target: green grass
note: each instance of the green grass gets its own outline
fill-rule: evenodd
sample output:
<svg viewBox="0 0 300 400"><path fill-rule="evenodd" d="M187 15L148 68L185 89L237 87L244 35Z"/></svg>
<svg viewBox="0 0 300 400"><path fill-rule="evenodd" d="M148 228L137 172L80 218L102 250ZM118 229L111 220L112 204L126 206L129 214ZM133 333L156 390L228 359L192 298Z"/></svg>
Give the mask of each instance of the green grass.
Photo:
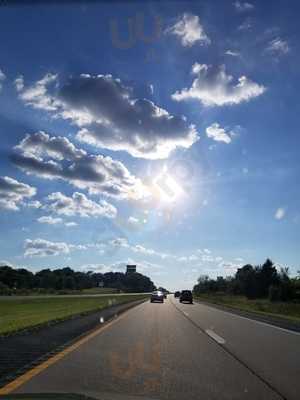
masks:
<svg viewBox="0 0 300 400"><path fill-rule="evenodd" d="M21 299L16 298L0 299L0 335L9 334L27 328L59 320L67 319L74 315L85 313L95 310L99 310L114 304L119 304L148 297L143 295L133 295L113 296L101 297L80 297L72 298L56 296L58 297L27 299L24 297Z"/></svg>
<svg viewBox="0 0 300 400"><path fill-rule="evenodd" d="M271 302L266 299L260 299L250 300L245 297L241 296L228 295L224 294L203 294L195 298L215 304L227 306L241 310L252 312L259 313L263 315L268 315L274 317L284 318L293 322L300 323L300 303L284 302Z"/></svg>
<svg viewBox="0 0 300 400"><path fill-rule="evenodd" d="M119 293L119 290L115 288L107 288L93 287L93 288L78 290L80 289L64 289L60 290L50 289L9 289L9 293L0 293L0 295L25 296L34 296L57 295L79 295L84 294L82 295L91 294L115 294Z"/></svg>
<svg viewBox="0 0 300 400"><path fill-rule="evenodd" d="M87 289L82 289L80 292L80 294L110 294L119 293L118 289L112 288L104 288L97 287L93 288Z"/></svg>

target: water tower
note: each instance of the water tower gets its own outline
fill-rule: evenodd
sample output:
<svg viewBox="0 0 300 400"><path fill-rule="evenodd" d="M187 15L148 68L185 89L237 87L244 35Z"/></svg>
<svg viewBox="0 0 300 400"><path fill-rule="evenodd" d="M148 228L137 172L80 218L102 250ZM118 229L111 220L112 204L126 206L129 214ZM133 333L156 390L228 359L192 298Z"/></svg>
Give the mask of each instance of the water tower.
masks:
<svg viewBox="0 0 300 400"><path fill-rule="evenodd" d="M137 272L136 271L136 265L127 265L126 270L126 274L133 273Z"/></svg>

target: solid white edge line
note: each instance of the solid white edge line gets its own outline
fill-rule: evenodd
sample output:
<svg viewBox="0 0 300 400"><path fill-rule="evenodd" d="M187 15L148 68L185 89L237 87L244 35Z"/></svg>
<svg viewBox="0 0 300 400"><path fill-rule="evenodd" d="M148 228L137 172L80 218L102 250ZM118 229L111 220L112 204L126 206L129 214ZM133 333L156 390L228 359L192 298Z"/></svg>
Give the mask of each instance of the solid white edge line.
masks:
<svg viewBox="0 0 300 400"><path fill-rule="evenodd" d="M239 315L234 313L234 311L230 312L231 311L222 310L211 305L206 304L202 303L197 303L200 305L206 306L209 308L211 308L220 312L226 313L231 315L231 316L247 320L251 322L267 326L267 327L274 328L281 331L291 334L297 335L300 336L300 332L295 331L286 329L284 328L261 321L257 320L247 317Z"/></svg>
<svg viewBox="0 0 300 400"><path fill-rule="evenodd" d="M221 344L225 344L226 342L223 338L218 335L213 331L209 329L206 329L205 332L213 339L218 343Z"/></svg>

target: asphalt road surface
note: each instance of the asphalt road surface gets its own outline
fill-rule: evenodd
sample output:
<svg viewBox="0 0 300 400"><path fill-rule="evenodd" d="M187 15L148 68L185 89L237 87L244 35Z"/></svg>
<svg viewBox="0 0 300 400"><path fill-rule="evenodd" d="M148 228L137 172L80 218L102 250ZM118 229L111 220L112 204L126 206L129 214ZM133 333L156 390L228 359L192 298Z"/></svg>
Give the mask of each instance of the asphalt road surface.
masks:
<svg viewBox="0 0 300 400"><path fill-rule="evenodd" d="M148 399L256 399L300 399L300 334L239 316L201 304L181 304L170 295L164 304L146 302L130 310L71 351L16 389L14 393L34 393L49 392L80 393L103 399L128 399L137 396Z"/></svg>

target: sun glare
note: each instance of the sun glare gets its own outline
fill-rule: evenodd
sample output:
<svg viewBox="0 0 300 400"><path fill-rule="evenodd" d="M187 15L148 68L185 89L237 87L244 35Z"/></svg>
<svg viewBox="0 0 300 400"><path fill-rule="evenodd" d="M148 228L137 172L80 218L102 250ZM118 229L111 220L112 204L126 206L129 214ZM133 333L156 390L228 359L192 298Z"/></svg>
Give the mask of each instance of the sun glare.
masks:
<svg viewBox="0 0 300 400"><path fill-rule="evenodd" d="M180 186L170 174L165 170L154 180L154 184L158 192L160 200L164 201L169 203L176 202L183 192L182 188Z"/></svg>

